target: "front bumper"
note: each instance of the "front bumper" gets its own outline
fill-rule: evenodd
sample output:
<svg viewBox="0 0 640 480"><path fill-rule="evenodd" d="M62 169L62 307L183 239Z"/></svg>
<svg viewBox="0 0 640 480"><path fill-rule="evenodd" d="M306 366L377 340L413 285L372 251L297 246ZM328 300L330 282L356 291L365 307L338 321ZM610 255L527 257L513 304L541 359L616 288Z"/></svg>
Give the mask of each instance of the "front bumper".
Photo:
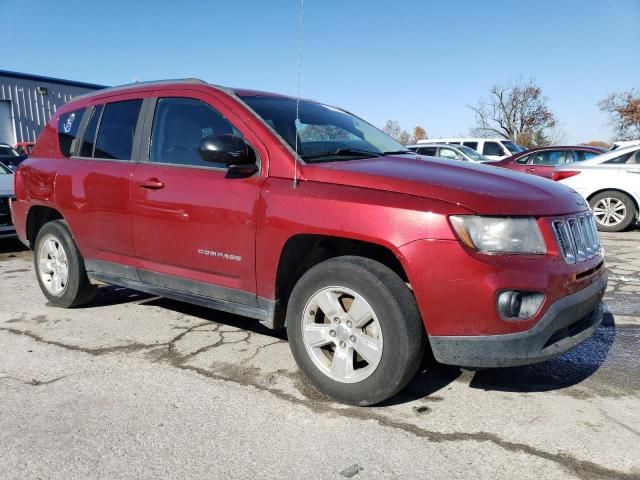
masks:
<svg viewBox="0 0 640 480"><path fill-rule="evenodd" d="M499 335L463 336L428 336L436 360L441 363L469 367L481 367L485 368L515 366L541 362L559 355L573 348L591 336L601 323L603 316L602 298L606 289L607 277L606 271L595 281L585 288L554 302L535 326L523 332Z"/></svg>

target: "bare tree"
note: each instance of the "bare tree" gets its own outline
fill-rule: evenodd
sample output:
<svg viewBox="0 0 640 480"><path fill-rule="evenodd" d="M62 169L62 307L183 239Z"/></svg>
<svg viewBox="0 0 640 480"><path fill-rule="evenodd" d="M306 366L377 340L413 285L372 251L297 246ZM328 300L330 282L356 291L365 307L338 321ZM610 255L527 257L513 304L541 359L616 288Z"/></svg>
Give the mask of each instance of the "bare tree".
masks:
<svg viewBox="0 0 640 480"><path fill-rule="evenodd" d="M477 126L475 130L479 135L496 135L517 141L519 136L524 135L532 140L535 132L550 129L556 126L556 118L546 104L546 98L542 96L542 91L532 79L526 82L520 80L514 84L503 86L496 85L490 89L490 95L488 100L481 99L477 106L468 106L475 114Z"/></svg>
<svg viewBox="0 0 640 480"><path fill-rule="evenodd" d="M398 142L404 145L408 145L412 142L412 138L410 134L406 130L402 130L400 134L397 138Z"/></svg>
<svg viewBox="0 0 640 480"><path fill-rule="evenodd" d="M395 139L399 139L401 132L401 128L398 122L394 120L388 120L382 130L388 135Z"/></svg>
<svg viewBox="0 0 640 480"><path fill-rule="evenodd" d="M415 126L413 130L413 134L412 143L416 143L420 140L426 139L427 135L426 131L423 127L419 126Z"/></svg>
<svg viewBox="0 0 640 480"><path fill-rule="evenodd" d="M617 140L633 140L640 139L640 90L632 89L626 92L616 93L612 93L599 103L600 110L610 114Z"/></svg>

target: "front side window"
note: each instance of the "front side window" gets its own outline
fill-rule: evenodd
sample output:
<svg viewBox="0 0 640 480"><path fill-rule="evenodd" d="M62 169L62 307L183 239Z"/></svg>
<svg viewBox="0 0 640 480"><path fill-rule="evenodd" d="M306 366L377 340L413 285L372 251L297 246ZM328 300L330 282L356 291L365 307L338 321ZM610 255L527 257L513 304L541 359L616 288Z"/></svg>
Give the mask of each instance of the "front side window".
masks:
<svg viewBox="0 0 640 480"><path fill-rule="evenodd" d="M200 144L205 137L229 134L241 136L240 132L220 113L208 104L196 99L186 98L160 98L155 110L150 149L150 162L203 167L225 168L226 164L207 162L201 158L199 152Z"/></svg>
<svg viewBox="0 0 640 480"><path fill-rule="evenodd" d="M443 158L456 159L460 159L460 155L455 151L452 149L447 148L443 148L441 147L440 149L439 156Z"/></svg>
<svg viewBox="0 0 640 480"><path fill-rule="evenodd" d="M134 135L142 100L138 99L119 102L109 103L105 105L102 114L95 143L94 157L97 158L119 160L131 160Z"/></svg>
<svg viewBox="0 0 640 480"><path fill-rule="evenodd" d="M599 155L599 154L591 151L579 150L576 150L572 151L572 160L575 162L580 161L584 161L594 157L595 156Z"/></svg>
<svg viewBox="0 0 640 480"><path fill-rule="evenodd" d="M297 103L295 99L278 97L247 95L241 95L240 98L260 117L275 130L290 147L297 150L302 159L309 163L347 160L376 157L386 154L399 153L410 153L405 147L368 123L340 109L310 101L303 100L299 101L299 121L297 121L296 111Z"/></svg>
<svg viewBox="0 0 640 480"><path fill-rule="evenodd" d="M72 145L77 136L80 123L85 109L84 108L61 114L58 119L58 127L57 125L59 146L61 154L66 157L70 157Z"/></svg>
<svg viewBox="0 0 640 480"><path fill-rule="evenodd" d="M474 161L483 162L489 161L489 159L484 156L476 151L476 150L463 145L458 148L461 152L465 154Z"/></svg>
<svg viewBox="0 0 640 480"><path fill-rule="evenodd" d="M495 156L501 156L503 155L503 151L501 146L499 143L491 141L485 141L482 154L486 156L488 155Z"/></svg>

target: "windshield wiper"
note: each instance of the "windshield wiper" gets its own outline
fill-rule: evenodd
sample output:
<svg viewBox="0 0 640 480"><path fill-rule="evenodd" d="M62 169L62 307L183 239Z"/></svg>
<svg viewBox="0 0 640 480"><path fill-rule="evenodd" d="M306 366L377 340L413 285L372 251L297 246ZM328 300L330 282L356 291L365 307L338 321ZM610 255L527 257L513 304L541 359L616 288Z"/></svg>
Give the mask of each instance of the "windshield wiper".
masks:
<svg viewBox="0 0 640 480"><path fill-rule="evenodd" d="M416 152L409 150L400 150L396 151L387 151L383 152L384 155L401 154L416 154Z"/></svg>
<svg viewBox="0 0 640 480"><path fill-rule="evenodd" d="M304 155L300 156L304 159L312 159L324 157L329 156L358 156L379 157L382 155L381 153L351 148L343 148L332 151L326 152L320 154Z"/></svg>

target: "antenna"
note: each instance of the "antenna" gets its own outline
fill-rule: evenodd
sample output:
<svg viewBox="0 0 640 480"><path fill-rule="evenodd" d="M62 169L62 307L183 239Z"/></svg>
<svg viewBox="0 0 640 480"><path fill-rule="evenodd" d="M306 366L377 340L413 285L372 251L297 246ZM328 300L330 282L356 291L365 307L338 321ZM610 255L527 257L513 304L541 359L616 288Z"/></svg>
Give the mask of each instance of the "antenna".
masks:
<svg viewBox="0 0 640 480"><path fill-rule="evenodd" d="M294 168L293 189L297 188L298 184L298 135L299 111L301 88L302 66L303 39L304 27L304 0L301 0L300 9L300 22L299 41L298 64L298 80L297 89L296 108L295 131L295 149Z"/></svg>

